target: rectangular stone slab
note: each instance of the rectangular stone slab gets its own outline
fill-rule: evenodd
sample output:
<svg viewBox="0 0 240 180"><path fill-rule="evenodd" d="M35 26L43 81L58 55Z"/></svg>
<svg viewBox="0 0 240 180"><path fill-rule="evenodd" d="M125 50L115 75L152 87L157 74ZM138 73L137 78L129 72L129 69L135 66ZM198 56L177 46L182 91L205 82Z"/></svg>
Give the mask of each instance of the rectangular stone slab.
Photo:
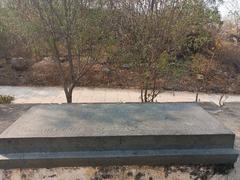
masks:
<svg viewBox="0 0 240 180"><path fill-rule="evenodd" d="M238 156L238 152L233 148L235 136L231 131L227 129L219 122L196 104L190 103L166 104L82 104L46 105L34 106L0 135L0 168L48 167L67 166L93 166L126 165L154 165L199 164L233 164L236 160Z"/></svg>
<svg viewBox="0 0 240 180"><path fill-rule="evenodd" d="M218 121L210 115L198 105L193 103L182 103L174 104L169 103L167 104L74 104L70 105L66 104L62 105L41 105L33 107L28 111L0 135L0 138L32 138L37 137L41 138L48 137L90 137L139 136L173 135L212 135L217 134L222 135L226 134L234 135L231 131L227 129Z"/></svg>

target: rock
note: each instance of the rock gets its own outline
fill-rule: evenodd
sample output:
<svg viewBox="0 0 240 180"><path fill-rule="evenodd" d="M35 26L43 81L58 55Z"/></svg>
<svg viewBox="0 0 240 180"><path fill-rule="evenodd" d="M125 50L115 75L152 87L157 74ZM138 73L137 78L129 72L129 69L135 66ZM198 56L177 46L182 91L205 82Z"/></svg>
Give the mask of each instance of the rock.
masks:
<svg viewBox="0 0 240 180"><path fill-rule="evenodd" d="M15 69L17 71L24 71L28 69L29 67L29 61L21 57L17 58L12 58L10 62L13 69Z"/></svg>
<svg viewBox="0 0 240 180"><path fill-rule="evenodd" d="M204 75L200 74L197 74L196 76L197 80L204 80Z"/></svg>
<svg viewBox="0 0 240 180"><path fill-rule="evenodd" d="M130 69L131 66L128 64L124 64L123 63L122 68L126 69Z"/></svg>
<svg viewBox="0 0 240 180"><path fill-rule="evenodd" d="M54 60L50 57L45 57L41 60L43 61L50 62L54 62Z"/></svg>
<svg viewBox="0 0 240 180"><path fill-rule="evenodd" d="M111 69L110 69L107 67L103 67L102 69L102 73L103 72L107 74L111 74Z"/></svg>

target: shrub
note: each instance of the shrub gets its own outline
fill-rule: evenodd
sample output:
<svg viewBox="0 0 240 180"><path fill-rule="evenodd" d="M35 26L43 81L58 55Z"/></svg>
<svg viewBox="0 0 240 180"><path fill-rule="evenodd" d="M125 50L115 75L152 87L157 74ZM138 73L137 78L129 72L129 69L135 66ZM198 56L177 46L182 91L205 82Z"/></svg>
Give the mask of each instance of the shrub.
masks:
<svg viewBox="0 0 240 180"><path fill-rule="evenodd" d="M14 99L14 97L10 96L0 95L0 104L10 104Z"/></svg>
<svg viewBox="0 0 240 180"><path fill-rule="evenodd" d="M224 64L230 65L235 68L235 72L239 73L240 71L240 58L239 60L240 54L240 50L239 46L235 46L233 45L235 44L224 41L223 44L222 48L221 48L216 52L216 56L220 62Z"/></svg>
<svg viewBox="0 0 240 180"><path fill-rule="evenodd" d="M195 75L197 74L201 74L205 76L209 75L210 74L215 71L218 67L217 66L217 62L213 60L212 60L205 56L201 54L196 54L192 56L191 70Z"/></svg>

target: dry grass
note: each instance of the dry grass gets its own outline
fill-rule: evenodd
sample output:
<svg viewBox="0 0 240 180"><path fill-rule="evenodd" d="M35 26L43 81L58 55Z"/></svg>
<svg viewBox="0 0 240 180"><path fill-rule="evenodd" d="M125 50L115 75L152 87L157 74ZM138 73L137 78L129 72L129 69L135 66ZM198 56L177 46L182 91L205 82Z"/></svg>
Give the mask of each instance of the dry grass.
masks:
<svg viewBox="0 0 240 180"><path fill-rule="evenodd" d="M14 97L10 96L8 96L0 95L0 104L11 104L11 103L14 99Z"/></svg>
<svg viewBox="0 0 240 180"><path fill-rule="evenodd" d="M55 63L51 61L40 61L32 66L31 73L32 71L31 75L30 80L32 84L41 86L42 85L58 85L60 84L60 80L59 76L58 69Z"/></svg>
<svg viewBox="0 0 240 180"><path fill-rule="evenodd" d="M240 44L239 46L235 46L234 44L230 42L224 41L223 44L222 48L217 52L217 58L222 64L234 67L234 69L232 69L236 71L236 73L240 73Z"/></svg>

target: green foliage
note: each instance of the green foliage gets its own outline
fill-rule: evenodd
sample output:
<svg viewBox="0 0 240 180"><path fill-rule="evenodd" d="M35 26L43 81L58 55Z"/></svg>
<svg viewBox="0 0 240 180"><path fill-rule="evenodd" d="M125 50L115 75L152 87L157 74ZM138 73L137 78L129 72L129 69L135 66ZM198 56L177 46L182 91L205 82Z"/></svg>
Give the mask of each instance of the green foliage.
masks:
<svg viewBox="0 0 240 180"><path fill-rule="evenodd" d="M200 52L204 49L210 48L213 43L214 40L212 36L207 32L201 32L199 33L191 34L187 36L182 46L182 52L186 55L190 55L194 54L198 52Z"/></svg>
<svg viewBox="0 0 240 180"><path fill-rule="evenodd" d="M23 42L25 48L36 56L43 56L48 53L54 56L68 57L70 65L73 69L73 61L80 56L84 59L91 57L93 59L106 59L112 63L124 64L127 63L142 75L143 85L148 88L152 87L156 88L156 80L171 73L177 79L183 74L187 64L195 54L203 52L203 50L214 48L215 35L221 22L217 6L221 0L184 0L179 1L171 0L162 1L158 0L154 1L139 0L139 1L124 0L114 1L110 0L102 1L97 0L75 1L55 0L51 1L31 0L24 0L20 2L17 0L9 0L10 6L1 7L0 18L0 39L2 42L16 40ZM72 79L78 72L73 72L70 79ZM17 43L9 43L19 45Z"/></svg>
<svg viewBox="0 0 240 180"><path fill-rule="evenodd" d="M169 53L168 54L165 50L161 55L159 60L157 61L158 63L158 67L159 71L164 73L168 71L169 69L169 63L171 62L172 58Z"/></svg>
<svg viewBox="0 0 240 180"><path fill-rule="evenodd" d="M165 2L164 9L151 17L151 15L135 14L133 9L124 9L124 6L118 10L110 11L99 1L94 1L91 8L87 7L87 3L82 5L76 15L78 16L77 20L74 24L74 29L71 33L73 37L74 46L81 47L81 53L85 54L89 53L88 48L94 44L94 50L91 50L91 53L95 53L95 57L119 60L125 63L130 63L135 64L145 62L155 47L160 46L161 49L156 59L160 60L161 53L169 49L174 49L174 52L166 52L172 54L182 54L189 56L202 50L202 49L210 46L213 40L212 34L209 31L209 25L217 25L220 21L220 16L217 10L217 5L220 1L206 0L195 0L197 1L187 0L178 2L173 6L171 0ZM35 55L40 56L45 54L50 51L47 44L53 40L46 33L47 25L42 23L32 5L29 1L23 1L19 3L15 0L9 0L13 4L7 8L1 7L0 30L4 24L5 31L0 33L1 42L5 42L6 39L11 39L9 33L15 35L14 38L24 42L25 47ZM69 23L69 18L65 18L63 6L64 1L52 1L52 7L49 6L47 1L36 1L44 11L42 15L48 17L48 21L54 21L56 30L59 26L57 39L60 44L64 44L64 40L62 34L67 31ZM160 41L163 34L168 38L168 42ZM52 8L53 8L58 17L51 13ZM94 2L97 8L93 7Z"/></svg>
<svg viewBox="0 0 240 180"><path fill-rule="evenodd" d="M10 96L8 96L0 95L0 104L10 104L14 99L14 97Z"/></svg>
<svg viewBox="0 0 240 180"><path fill-rule="evenodd" d="M9 44L8 40L9 34L9 30L6 25L4 20L3 17L5 10L4 8L0 7L0 58L6 56L7 52L9 49Z"/></svg>
<svg viewBox="0 0 240 180"><path fill-rule="evenodd" d="M7 49L6 43L7 39L7 33L4 25L0 22L0 57L5 55L5 53Z"/></svg>
<svg viewBox="0 0 240 180"><path fill-rule="evenodd" d="M39 55L45 52L46 47L46 43L44 41L44 33L42 29L40 29L40 25L39 20L38 22L36 18L34 21L30 20L26 21L22 18L23 16L19 10L15 9L12 7L4 7L0 8L0 28L1 30L3 26L5 30L0 32L0 37L2 41L1 40L0 45L1 47L1 42L4 46L4 50L6 55L8 56L15 55L11 50L15 50L18 53L20 52L24 54L18 54L17 55L18 56L24 56L25 54L29 54L30 51L32 55L36 54ZM1 37L5 38L3 41Z"/></svg>
<svg viewBox="0 0 240 180"><path fill-rule="evenodd" d="M191 65L191 61L187 60L185 61L176 61L170 64L170 74L172 75L172 79L176 79L174 80L176 81L181 78L184 74L188 72L188 68L190 63Z"/></svg>

